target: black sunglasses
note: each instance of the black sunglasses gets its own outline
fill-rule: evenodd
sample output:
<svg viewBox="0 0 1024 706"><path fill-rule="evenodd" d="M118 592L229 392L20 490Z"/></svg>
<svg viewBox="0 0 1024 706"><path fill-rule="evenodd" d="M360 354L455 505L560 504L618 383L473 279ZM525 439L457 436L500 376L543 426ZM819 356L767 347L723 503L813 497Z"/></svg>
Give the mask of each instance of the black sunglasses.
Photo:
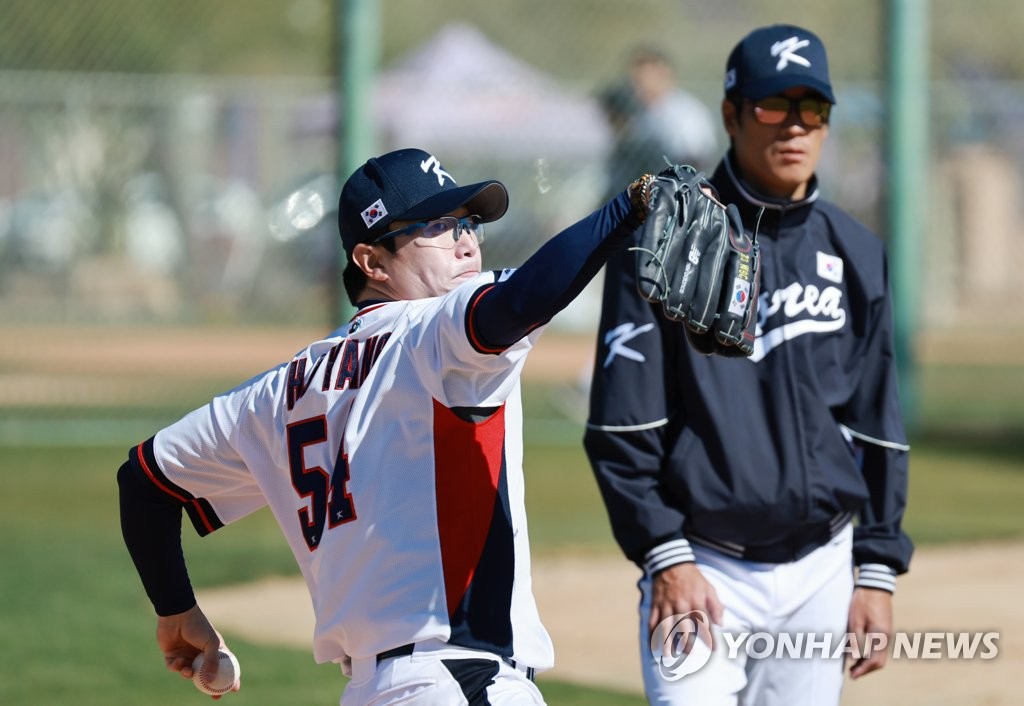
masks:
<svg viewBox="0 0 1024 706"><path fill-rule="evenodd" d="M444 216L428 221L415 223L383 234L371 241L375 244L385 239L410 234L419 231L418 236L426 238L436 238L452 230L452 239L457 243L464 231L472 232L478 243L484 240L482 219L478 216L472 215L461 218L450 216Z"/></svg>
<svg viewBox="0 0 1024 706"><path fill-rule="evenodd" d="M764 125L781 125L794 110L803 125L813 128L820 127L828 122L832 103L816 97L808 96L793 98L782 95L773 95L752 102L755 120Z"/></svg>

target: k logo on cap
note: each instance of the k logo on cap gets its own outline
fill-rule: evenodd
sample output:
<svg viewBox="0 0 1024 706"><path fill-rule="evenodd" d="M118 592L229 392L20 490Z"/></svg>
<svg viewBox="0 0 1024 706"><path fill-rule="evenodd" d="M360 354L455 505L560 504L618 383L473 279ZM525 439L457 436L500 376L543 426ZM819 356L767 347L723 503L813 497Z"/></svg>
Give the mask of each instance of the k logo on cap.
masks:
<svg viewBox="0 0 1024 706"><path fill-rule="evenodd" d="M420 149L409 148L394 151L369 160L350 176L341 191L338 216L339 232L346 252L349 256L356 245L369 242L388 231L394 221L421 221L445 215L463 206L473 215L479 216L482 222L490 222L502 218L508 207L508 192L501 182L493 180L460 186L435 156Z"/></svg>
<svg viewBox="0 0 1024 706"><path fill-rule="evenodd" d="M836 103L830 81L826 51L819 37L808 30L792 25L774 25L754 30L740 41L730 54L727 62L724 86L726 96L756 100L783 92L788 88L804 86L814 90L831 103Z"/></svg>
<svg viewBox="0 0 1024 706"><path fill-rule="evenodd" d="M802 40L795 36L786 40L778 42L772 45L771 54L779 58L776 68L777 72L785 69L789 62L792 61L808 68L811 66L810 62L803 57L797 54L798 50L808 46L810 44L809 40Z"/></svg>

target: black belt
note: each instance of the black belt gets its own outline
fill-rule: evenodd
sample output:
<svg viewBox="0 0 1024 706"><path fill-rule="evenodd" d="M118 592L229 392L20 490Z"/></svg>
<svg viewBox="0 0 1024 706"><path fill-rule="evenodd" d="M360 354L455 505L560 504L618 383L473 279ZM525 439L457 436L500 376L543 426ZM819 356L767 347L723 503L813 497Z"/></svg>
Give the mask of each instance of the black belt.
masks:
<svg viewBox="0 0 1024 706"><path fill-rule="evenodd" d="M376 658L378 666L383 660L396 657L412 655L415 647L415 643L410 643L379 653ZM516 661L506 657L502 656L501 659L510 666L521 671L525 671L527 678L531 681L535 681L535 668L531 667L518 667Z"/></svg>
<svg viewBox="0 0 1024 706"><path fill-rule="evenodd" d="M705 546L732 557L754 562L769 563L786 563L796 561L832 540L848 523L853 518L849 512L838 515L827 525L819 525L801 530L777 542L767 545L743 545L713 538L694 532L689 532L685 535L691 542Z"/></svg>
<svg viewBox="0 0 1024 706"><path fill-rule="evenodd" d="M378 664L385 659L402 656L407 656L413 654L415 643L410 643L386 651L378 654L376 660Z"/></svg>

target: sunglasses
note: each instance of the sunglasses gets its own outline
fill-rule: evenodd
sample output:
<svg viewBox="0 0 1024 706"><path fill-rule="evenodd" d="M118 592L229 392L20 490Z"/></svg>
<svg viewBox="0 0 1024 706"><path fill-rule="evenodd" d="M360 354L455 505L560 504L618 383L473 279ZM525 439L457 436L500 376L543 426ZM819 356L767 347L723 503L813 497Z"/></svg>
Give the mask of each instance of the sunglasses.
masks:
<svg viewBox="0 0 1024 706"><path fill-rule="evenodd" d="M451 232L453 241L458 242L464 231L472 233L479 244L484 241L484 232L482 220L479 216L472 215L465 217L444 216L428 221L414 223L399 229L388 232L371 241L375 244L385 239L415 233L420 237L431 239Z"/></svg>
<svg viewBox="0 0 1024 706"><path fill-rule="evenodd" d="M753 113L756 121L764 125L779 125L786 121L789 115L794 111L803 125L812 128L820 127L828 122L830 111L833 104L820 98L807 96L796 98L780 95L775 95L753 101Z"/></svg>

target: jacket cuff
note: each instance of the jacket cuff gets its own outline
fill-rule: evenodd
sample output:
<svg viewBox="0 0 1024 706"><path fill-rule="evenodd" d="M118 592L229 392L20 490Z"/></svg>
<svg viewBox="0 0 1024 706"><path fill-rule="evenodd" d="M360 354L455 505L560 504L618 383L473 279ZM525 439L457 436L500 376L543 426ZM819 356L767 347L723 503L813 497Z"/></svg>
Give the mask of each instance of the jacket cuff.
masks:
<svg viewBox="0 0 1024 706"><path fill-rule="evenodd" d="M650 576L659 571L677 564L695 561L694 553L687 539L680 538L665 542L654 547L644 555L643 568L646 574Z"/></svg>
<svg viewBox="0 0 1024 706"><path fill-rule="evenodd" d="M894 593L896 585L896 580L897 572L893 569L883 564L873 563L866 563L858 566L858 574L854 586L859 587L879 589Z"/></svg>

